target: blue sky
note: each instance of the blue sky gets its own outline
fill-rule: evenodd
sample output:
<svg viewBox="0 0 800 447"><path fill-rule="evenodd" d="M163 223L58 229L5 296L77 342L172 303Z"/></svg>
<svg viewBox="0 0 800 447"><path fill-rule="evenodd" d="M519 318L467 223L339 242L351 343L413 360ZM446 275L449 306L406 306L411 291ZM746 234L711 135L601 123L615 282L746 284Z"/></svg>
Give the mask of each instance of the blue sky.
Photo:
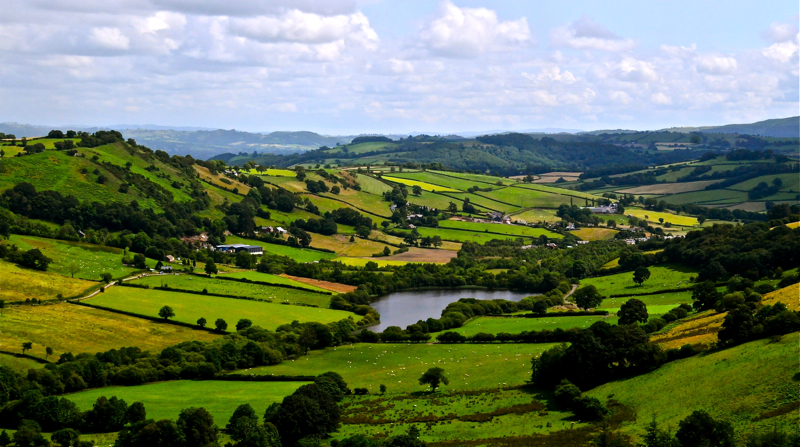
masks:
<svg viewBox="0 0 800 447"><path fill-rule="evenodd" d="M799 78L797 1L511 1L241 0L234 2L211 0L6 0L0 24L0 120L52 125L69 123L93 125L148 124L226 128L255 131L308 130L329 134L433 132L437 133L548 128L590 129L607 128L653 129L674 126L724 124L798 115Z"/></svg>

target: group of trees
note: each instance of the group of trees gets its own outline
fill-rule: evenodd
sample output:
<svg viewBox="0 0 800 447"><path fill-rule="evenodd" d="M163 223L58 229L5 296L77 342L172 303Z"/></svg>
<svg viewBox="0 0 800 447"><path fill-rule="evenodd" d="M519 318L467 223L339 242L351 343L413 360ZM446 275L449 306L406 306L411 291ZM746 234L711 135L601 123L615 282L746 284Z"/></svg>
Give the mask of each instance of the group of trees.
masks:
<svg viewBox="0 0 800 447"><path fill-rule="evenodd" d="M15 244L0 244L0 259L4 259L8 262L16 263L22 266L42 271L46 271L49 265L53 260L44 255L39 249L35 248L28 250L19 250Z"/></svg>

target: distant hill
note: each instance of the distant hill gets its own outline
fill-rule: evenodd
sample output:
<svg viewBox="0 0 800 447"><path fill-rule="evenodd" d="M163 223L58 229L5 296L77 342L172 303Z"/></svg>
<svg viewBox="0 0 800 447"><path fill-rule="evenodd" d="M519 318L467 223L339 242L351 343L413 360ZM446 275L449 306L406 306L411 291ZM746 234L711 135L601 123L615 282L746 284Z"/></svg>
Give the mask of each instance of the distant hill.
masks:
<svg viewBox="0 0 800 447"><path fill-rule="evenodd" d="M720 126L688 127L680 127L665 129L663 131L676 132L690 132L711 133L738 134L757 135L769 137L784 137L796 138L800 137L800 116L766 120L748 124L732 124Z"/></svg>

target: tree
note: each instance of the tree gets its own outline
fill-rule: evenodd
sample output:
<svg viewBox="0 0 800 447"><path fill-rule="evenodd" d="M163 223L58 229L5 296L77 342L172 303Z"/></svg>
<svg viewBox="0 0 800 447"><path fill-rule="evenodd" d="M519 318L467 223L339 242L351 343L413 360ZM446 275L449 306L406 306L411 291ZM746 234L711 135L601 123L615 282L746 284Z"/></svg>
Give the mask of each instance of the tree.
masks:
<svg viewBox="0 0 800 447"><path fill-rule="evenodd" d="M107 272L105 272L100 275L101 280L107 284L111 281L113 277L111 273Z"/></svg>
<svg viewBox="0 0 800 447"><path fill-rule="evenodd" d="M698 223L702 226L703 223L707 220L705 216L703 215L699 215L697 218Z"/></svg>
<svg viewBox="0 0 800 447"><path fill-rule="evenodd" d="M165 305L159 311L158 315L162 318L166 320L170 318L175 316L174 310L169 306Z"/></svg>
<svg viewBox="0 0 800 447"><path fill-rule="evenodd" d="M385 384L381 384L379 388L381 393L381 394L385 394L387 390L387 386Z"/></svg>
<svg viewBox="0 0 800 447"><path fill-rule="evenodd" d="M238 442L247 438L252 432L256 430L259 424L259 419L254 410L250 404L242 404L237 407L225 428L225 430L231 437L234 441Z"/></svg>
<svg viewBox="0 0 800 447"><path fill-rule="evenodd" d="M33 343L31 342L23 342L22 345L22 350L23 356L27 350L31 350L33 345Z"/></svg>
<svg viewBox="0 0 800 447"><path fill-rule="evenodd" d="M580 308L587 309L596 307L601 303L604 297L600 294L594 285L590 285L577 289L572 296L575 302Z"/></svg>
<svg viewBox="0 0 800 447"><path fill-rule="evenodd" d="M651 272L645 266L641 266L636 268L633 275L633 281L637 284L641 286L646 280L650 278Z"/></svg>
<svg viewBox="0 0 800 447"><path fill-rule="evenodd" d="M448 212L453 213L453 214L458 212L458 208L456 204L452 202L449 202L448 208Z"/></svg>
<svg viewBox="0 0 800 447"><path fill-rule="evenodd" d="M220 318L218 318L215 322L215 326L217 331L222 332L226 330L228 326L224 319Z"/></svg>
<svg viewBox="0 0 800 447"><path fill-rule="evenodd" d="M241 319L237 322L236 326L236 330L238 331L251 327L253 324L251 320L247 319Z"/></svg>
<svg viewBox="0 0 800 447"><path fill-rule="evenodd" d="M714 309L717 302L721 299L721 295L715 286L714 282L710 281L705 281L695 285L692 289L692 294L693 306L696 311Z"/></svg>
<svg viewBox="0 0 800 447"><path fill-rule="evenodd" d="M383 250L384 257L385 256L389 256L391 253L391 249L387 246L385 246Z"/></svg>
<svg viewBox="0 0 800 447"><path fill-rule="evenodd" d="M4 300L0 300L0 316L2 316L2 310L3 310L5 306L5 302Z"/></svg>
<svg viewBox="0 0 800 447"><path fill-rule="evenodd" d="M417 196L420 196L422 193L422 188L418 185L413 185L412 188L412 193Z"/></svg>
<svg viewBox="0 0 800 447"><path fill-rule="evenodd" d="M284 398L279 407L271 412L269 408L265 417L265 422L270 422L276 426L280 435L282 444L286 446L295 445L300 439L310 437L321 437L337 429L340 419L340 409L332 397L318 385L312 383L300 387L291 395Z"/></svg>
<svg viewBox="0 0 800 447"><path fill-rule="evenodd" d="M683 420L679 422L679 427L675 435L682 447L733 447L735 443L733 427L728 422L722 421L717 421L702 409L694 412Z"/></svg>
<svg viewBox="0 0 800 447"><path fill-rule="evenodd" d="M645 303L643 301L633 298L635 299L630 299L621 305L620 309L617 313L619 320L619 324L625 325L639 322L646 323L649 317Z"/></svg>
<svg viewBox="0 0 800 447"><path fill-rule="evenodd" d="M217 274L219 272L218 271L217 267L213 261L213 260L210 259L206 262L204 270L206 274L207 273L209 277L213 274Z"/></svg>
<svg viewBox="0 0 800 447"><path fill-rule="evenodd" d="M21 257L20 264L27 267L42 271L46 271L48 267L52 260L44 255L39 249L32 249L23 253Z"/></svg>
<svg viewBox="0 0 800 447"><path fill-rule="evenodd" d="M434 367L429 369L420 377L419 382L420 385L429 385L434 393L440 384L449 385L449 380L446 376L443 369L438 367Z"/></svg>
<svg viewBox="0 0 800 447"><path fill-rule="evenodd" d="M46 347L46 355L45 360L46 358L53 354L53 349L50 347Z"/></svg>
<svg viewBox="0 0 800 447"><path fill-rule="evenodd" d="M41 428L39 424L32 420L22 420L18 428L17 432L15 432L12 438L15 446L24 447L44 447L49 446L49 442L41 435Z"/></svg>
<svg viewBox="0 0 800 447"><path fill-rule="evenodd" d="M51 440L57 444L62 447L69 447L76 446L80 436L80 432L74 429L70 428L66 428L54 432L51 436Z"/></svg>
<svg viewBox="0 0 800 447"><path fill-rule="evenodd" d="M198 325L203 328L205 328L207 321L204 317L202 317L197 320L197 325Z"/></svg>
<svg viewBox="0 0 800 447"><path fill-rule="evenodd" d="M235 260L235 265L240 268L245 269L252 269L255 263L254 257L249 252L245 251L241 251L236 254Z"/></svg>
<svg viewBox="0 0 800 447"><path fill-rule="evenodd" d="M66 271L70 274L71 278L74 278L74 274L78 273L82 270L81 269L79 265L75 263L71 263L67 266Z"/></svg>
<svg viewBox="0 0 800 447"><path fill-rule="evenodd" d="M184 436L186 446L199 446L208 447L217 445L219 429L214 423L212 415L205 409L201 407L199 408L191 407L181 411L177 421L177 426Z"/></svg>
<svg viewBox="0 0 800 447"><path fill-rule="evenodd" d="M131 404L128 408L126 412L126 421L131 424L144 421L146 420L146 411L145 407L143 403L138 401Z"/></svg>
<svg viewBox="0 0 800 447"><path fill-rule="evenodd" d="M336 195L340 194L341 190L339 186L337 185L335 185L331 187L330 191L331 193Z"/></svg>

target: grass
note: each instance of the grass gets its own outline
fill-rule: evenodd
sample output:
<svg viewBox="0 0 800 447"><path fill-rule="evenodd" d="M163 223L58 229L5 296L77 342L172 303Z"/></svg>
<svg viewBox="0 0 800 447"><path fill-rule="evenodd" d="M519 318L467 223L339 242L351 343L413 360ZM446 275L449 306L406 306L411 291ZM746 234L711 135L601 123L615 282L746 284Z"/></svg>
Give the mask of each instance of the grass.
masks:
<svg viewBox="0 0 800 447"><path fill-rule="evenodd" d="M211 413L217 426L224 428L236 408L242 404L249 403L260 417L271 403L279 402L286 396L291 394L307 382L247 382L225 381L197 381L181 380L126 387L117 386L88 390L64 396L75 403L82 411L90 410L98 397L105 396L109 398L115 396L124 400L129 404L139 401L144 403L148 419L177 419L181 410L191 407L203 407Z"/></svg>
<svg viewBox="0 0 800 447"><path fill-rule="evenodd" d="M178 289L201 291L206 290L210 293L251 297L261 299L271 299L273 303L281 303L285 302L311 304L326 308L330 305L330 296L321 294L286 288L265 286L256 284L228 281L216 278L210 278L187 275L161 275L142 278L129 282L135 284L148 285L152 288L164 285ZM274 278L279 278L289 282L290 280L278 276L264 275ZM234 273L223 276L237 275Z"/></svg>
<svg viewBox="0 0 800 447"><path fill-rule="evenodd" d="M660 212L652 210L647 210L640 208L625 208L625 216L632 215L640 219L645 219L646 215L649 222L658 222L658 218L663 218L665 222L669 222L674 225L685 226L697 226L698 222L696 218L689 216L672 214L665 212Z"/></svg>
<svg viewBox="0 0 800 447"><path fill-rule="evenodd" d="M560 221L560 218L556 216L556 210L540 209L530 209L521 212L515 213L511 215L512 220L523 220L529 223L536 222L551 222Z"/></svg>
<svg viewBox="0 0 800 447"><path fill-rule="evenodd" d="M290 257L299 262L311 262L334 257L333 254L321 252L316 250L307 249L267 243L243 238L236 236L226 236L225 244L235 244L239 243L243 244L256 245L263 247L265 253Z"/></svg>
<svg viewBox="0 0 800 447"><path fill-rule="evenodd" d="M364 267L369 261L377 263L379 267L384 267L388 265L404 265L409 263L402 261L397 261L385 260L379 257L372 259L363 258L343 257L339 257L331 260L336 262L340 262L347 266L358 267Z"/></svg>
<svg viewBox="0 0 800 447"><path fill-rule="evenodd" d="M509 187L496 189L490 192L478 192L477 194L490 199L512 205L520 208L533 207L556 208L562 204L574 203L578 205L583 205L585 200L581 198L574 198L565 195L519 187Z"/></svg>
<svg viewBox="0 0 800 447"><path fill-rule="evenodd" d="M664 194L671 194L684 193L704 190L709 185L719 182L719 180L703 180L701 181L674 183L661 183L657 184L640 186L631 188L620 188L616 190L621 193L640 195L638 194L655 194L659 195Z"/></svg>
<svg viewBox="0 0 800 447"><path fill-rule="evenodd" d="M790 190L796 192L800 189L800 180L797 174L788 173L786 174L779 174L763 176L755 178L730 186L729 189L745 191L748 191L756 187L759 183L764 182L771 186L773 185L772 181L776 178L780 178L782 182L781 191L788 191Z"/></svg>
<svg viewBox="0 0 800 447"><path fill-rule="evenodd" d="M100 280L100 273L110 272L114 278L125 276L137 270L136 269L123 266L121 262L123 255L123 250L116 248L77 242L63 241L30 236L11 235L9 242L15 244L22 250L37 248L41 250L43 254L54 260L49 266L48 270L68 277L67 267L73 263L78 265L81 270L75 274L75 278L94 280ZM154 267L157 261L148 258L147 263L149 267Z"/></svg>
<svg viewBox="0 0 800 447"><path fill-rule="evenodd" d="M391 173L389 175L409 180L413 180L456 190L465 191L472 187L477 186L483 188L490 186L483 181L476 181L453 177L453 176L427 171L429 172L413 172Z"/></svg>
<svg viewBox="0 0 800 447"><path fill-rule="evenodd" d="M262 175L278 177L296 177L297 173L295 171L283 169L270 169L272 168L264 170L262 173L255 169L250 169L248 174L253 175Z"/></svg>
<svg viewBox="0 0 800 447"><path fill-rule="evenodd" d="M353 171L349 171L351 175L355 177L361 188L361 191L371 194L380 195L386 191L391 191L393 188L385 183L372 177L368 175L359 174Z"/></svg>
<svg viewBox="0 0 800 447"><path fill-rule="evenodd" d="M669 363L650 373L606 384L586 393L603 401L611 397L636 411L637 419L629 425L623 427L623 431L638 436L643 435L645 426L654 418L664 427L669 426L674 430L678 427L678 422L696 410L707 410L713 417L726 419L734 425L738 432L758 430L770 430L774 427L781 427L787 430L795 430L799 421L797 410L758 421L754 420L768 411L775 410L786 404L800 400L797 385L793 378L797 371L797 343L798 333L784 335L777 343L770 340L760 340L723 350Z"/></svg>
<svg viewBox="0 0 800 447"><path fill-rule="evenodd" d="M195 324L200 317L207 318L210 327L217 318L223 318L232 330L239 319L248 318L255 324L271 331L283 324L287 324L293 321L329 323L351 317L358 318L353 313L329 309L277 304L279 297L278 292L265 296L264 299L275 299L275 303L260 302L228 298L213 297L183 293L119 287L112 287L105 292L86 301L86 303L107 307L147 316L156 317L161 307L167 305L173 308L176 315L175 320L191 324Z"/></svg>
<svg viewBox="0 0 800 447"><path fill-rule="evenodd" d="M338 195L330 193L325 193L324 196L333 199L337 199L345 202L356 209L361 213L367 212L385 217L387 219L392 215L389 209L390 203L383 200L382 196L355 190L351 188L346 190L342 189ZM339 208L347 206L339 201Z"/></svg>
<svg viewBox="0 0 800 447"><path fill-rule="evenodd" d="M18 357L8 354L0 353L0 366L7 367L22 374L27 374L27 371L31 369L38 369L43 368L45 364L37 362L31 359L23 357Z"/></svg>
<svg viewBox="0 0 800 447"><path fill-rule="evenodd" d="M243 271L241 272L237 272L221 275L227 277L248 279L254 281L265 282L273 284L290 285L296 287L302 287L310 290L323 291L327 290L281 276L253 271Z"/></svg>
<svg viewBox="0 0 800 447"><path fill-rule="evenodd" d="M286 361L278 365L250 369L247 374L318 374L328 371L334 371L340 373L351 388L363 387L377 393L380 384L386 384L390 394L424 391L427 387L418 384L418 380L423 372L434 366L442 367L452 382L445 390L462 390L523 385L530 377L530 358L550 348L555 344L516 344L458 345L385 343L348 345L311 352L306 356L293 361Z"/></svg>
<svg viewBox="0 0 800 447"><path fill-rule="evenodd" d="M633 298L639 299L647 305L649 315L657 315L665 313L683 303L692 303L692 291L685 291L681 292L676 292L653 295L649 295L633 297L606 298L597 309L607 310L616 314L622 304Z"/></svg>
<svg viewBox="0 0 800 447"><path fill-rule="evenodd" d="M419 186L422 190L426 191L437 192L459 192L458 190L424 182L402 178L389 176L383 176L382 178L389 181L402 184L413 187L414 186Z"/></svg>
<svg viewBox="0 0 800 447"><path fill-rule="evenodd" d="M450 220L439 221L439 228L447 228L468 230L478 232L498 233L511 236L520 236L524 237L537 238L542 235L546 236L553 239L559 239L563 237L559 234L540 228L535 228L523 226L488 223L480 223Z"/></svg>
<svg viewBox="0 0 800 447"><path fill-rule="evenodd" d="M748 201L748 197L747 192L722 189L717 190L699 191L669 195L659 199L674 204L699 203L734 204Z"/></svg>
<svg viewBox="0 0 800 447"><path fill-rule="evenodd" d="M523 236L498 234L493 233L465 231L461 230L442 228L437 228L419 227L417 230L422 237L432 236L439 236L444 240L459 242L476 242L481 244L493 240L500 240L524 238ZM531 239L531 237L526 238Z"/></svg>
<svg viewBox="0 0 800 447"><path fill-rule="evenodd" d="M55 352L55 359L51 355L50 360L56 360L61 353L70 352L77 354L85 352L94 353L127 346L136 346L144 350L155 352L174 344L189 340L211 341L218 336L213 334L173 325L163 324L138 318L67 303L42 306L23 306L4 309L1 316L0 349L21 353L20 347L23 342L33 342L33 349L26 353L45 359L45 347L52 347Z"/></svg>
<svg viewBox="0 0 800 447"><path fill-rule="evenodd" d="M29 139L27 144L31 145L40 143L44 145L46 150L55 150L54 143L69 140L73 141L75 143L81 142L81 138L42 138L40 139Z"/></svg>
<svg viewBox="0 0 800 447"><path fill-rule="evenodd" d="M351 236L342 234L327 236L313 234L311 247L314 247L334 250L338 256L361 257L369 257L376 253L381 253L387 244L380 242L355 237L353 242L349 242ZM390 249L395 250L395 247L389 246Z"/></svg>
<svg viewBox="0 0 800 447"><path fill-rule="evenodd" d="M591 278L581 280L581 286L594 285L603 296L646 293L661 290L688 287L692 285L689 281L690 276L697 276L695 271L676 264L666 264L647 267L651 273L651 277L640 286L633 282L633 272L625 272L607 276Z"/></svg>
<svg viewBox="0 0 800 447"><path fill-rule="evenodd" d="M613 239L614 235L617 234L617 231L611 229L603 228L582 228L577 230L571 231L572 234L578 237L583 240L587 241L608 240Z"/></svg>
<svg viewBox="0 0 800 447"><path fill-rule="evenodd" d="M576 316L572 317L534 318L525 318L481 317L471 320L466 324L460 328L453 330L466 336L471 336L481 332L493 334L497 334L502 332L514 334L526 331L554 330L558 328L563 329L576 328L586 328L598 321L605 321L611 324L617 324L617 318L613 316L608 317L598 316Z"/></svg>
<svg viewBox="0 0 800 447"><path fill-rule="evenodd" d="M56 299L59 294L66 298L80 295L86 290L96 285L96 283L79 279L73 279L54 273L23 268L11 263L0 261L0 299L10 302L21 301L28 299L47 300Z"/></svg>

